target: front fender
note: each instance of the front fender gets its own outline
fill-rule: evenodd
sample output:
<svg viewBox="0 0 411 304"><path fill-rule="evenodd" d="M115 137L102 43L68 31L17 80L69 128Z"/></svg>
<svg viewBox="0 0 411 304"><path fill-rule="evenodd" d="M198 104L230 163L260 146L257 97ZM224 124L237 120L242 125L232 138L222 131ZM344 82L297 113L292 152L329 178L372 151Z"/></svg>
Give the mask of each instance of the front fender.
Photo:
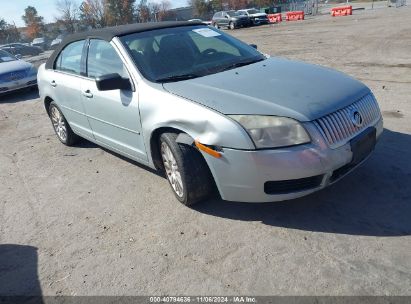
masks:
<svg viewBox="0 0 411 304"><path fill-rule="evenodd" d="M150 150L151 135L160 128L170 128L177 129L186 133L195 140L207 145L226 147L237 149L255 149L254 145L247 133L240 125L226 116L216 111L194 102L172 94L164 90L161 84L142 84L139 89L140 113L144 139L147 150ZM149 157L152 151L148 151Z"/></svg>

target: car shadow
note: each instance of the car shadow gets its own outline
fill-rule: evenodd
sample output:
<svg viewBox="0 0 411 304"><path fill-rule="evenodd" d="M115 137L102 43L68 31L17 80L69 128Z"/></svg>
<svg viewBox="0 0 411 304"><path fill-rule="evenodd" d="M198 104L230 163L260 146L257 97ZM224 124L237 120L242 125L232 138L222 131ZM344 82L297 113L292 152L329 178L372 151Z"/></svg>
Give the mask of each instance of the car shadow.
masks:
<svg viewBox="0 0 411 304"><path fill-rule="evenodd" d="M409 158L411 147L411 135L400 133L385 129L383 134L373 154L364 164L335 184L327 188L306 197L289 201L269 203L254 203L228 202L220 200L211 200L197 205L192 208L207 215L242 221L259 221L267 225L308 231L354 235L375 236L403 236L411 234L411 165Z"/></svg>
<svg viewBox="0 0 411 304"><path fill-rule="evenodd" d="M37 88L26 88L18 90L8 93L0 94L0 104L5 103L3 104L12 103L16 103L31 100L40 98L39 97L39 93Z"/></svg>
<svg viewBox="0 0 411 304"><path fill-rule="evenodd" d="M42 292L38 277L38 261L37 248L30 246L10 244L0 244L0 303L3 297L16 297L14 296L33 297L34 303L42 303ZM26 303L31 303L31 301L27 301Z"/></svg>
<svg viewBox="0 0 411 304"><path fill-rule="evenodd" d="M164 174L145 165L135 161L113 151L109 150L106 148L98 145L86 139L82 139L78 141L75 145L76 148L85 148L89 149L93 148L97 148L101 149L106 152L129 163L135 166L137 166L158 176L165 178Z"/></svg>

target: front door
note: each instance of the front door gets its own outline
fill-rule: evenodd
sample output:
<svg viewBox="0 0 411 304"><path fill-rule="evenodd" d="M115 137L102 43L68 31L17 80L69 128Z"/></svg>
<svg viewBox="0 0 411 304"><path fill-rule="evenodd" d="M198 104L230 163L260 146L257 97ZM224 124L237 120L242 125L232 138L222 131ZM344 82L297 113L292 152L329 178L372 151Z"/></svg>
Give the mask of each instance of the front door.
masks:
<svg viewBox="0 0 411 304"><path fill-rule="evenodd" d="M95 78L106 74L117 73L124 78L131 79L129 74L121 58L114 47L107 41L95 39L91 39L89 43L87 62L87 77L82 79L81 89L84 106L92 129L95 140L104 146L136 160L146 162L147 158L143 138L141 132L141 126L138 103L138 94L137 90L121 90L99 91L96 85Z"/></svg>

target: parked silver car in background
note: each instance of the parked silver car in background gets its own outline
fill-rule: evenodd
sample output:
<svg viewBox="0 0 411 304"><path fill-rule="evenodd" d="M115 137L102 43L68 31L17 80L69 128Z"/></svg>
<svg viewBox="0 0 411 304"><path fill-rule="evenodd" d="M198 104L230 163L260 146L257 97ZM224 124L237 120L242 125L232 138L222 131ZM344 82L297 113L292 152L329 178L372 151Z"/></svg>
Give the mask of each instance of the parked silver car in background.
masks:
<svg viewBox="0 0 411 304"><path fill-rule="evenodd" d="M37 85L37 69L30 63L24 61L17 58L13 55L5 51L0 50L0 94L9 92L20 89L29 87L33 87Z"/></svg>
<svg viewBox="0 0 411 304"><path fill-rule="evenodd" d="M64 36L65 35L61 34L56 37L56 38L51 41L50 45L50 49L55 50L58 46L63 40Z"/></svg>
<svg viewBox="0 0 411 304"><path fill-rule="evenodd" d="M263 13L257 10L258 9L250 8L252 9L237 10L238 14L242 16L247 16L252 24L252 25L256 25L265 24L269 23L269 21L266 13Z"/></svg>
<svg viewBox="0 0 411 304"><path fill-rule="evenodd" d="M194 22L168 22L162 23L129 25L86 32L67 37L46 63L40 67L38 77L40 94L59 140L66 145L72 145L80 136L150 167L164 171L178 200L187 205L203 200L217 191L224 200L252 202L280 201L304 196L335 182L363 162L371 153L383 129L382 119L378 105L371 91L362 83L342 73L324 67L278 58L268 58L252 47L216 29Z"/></svg>

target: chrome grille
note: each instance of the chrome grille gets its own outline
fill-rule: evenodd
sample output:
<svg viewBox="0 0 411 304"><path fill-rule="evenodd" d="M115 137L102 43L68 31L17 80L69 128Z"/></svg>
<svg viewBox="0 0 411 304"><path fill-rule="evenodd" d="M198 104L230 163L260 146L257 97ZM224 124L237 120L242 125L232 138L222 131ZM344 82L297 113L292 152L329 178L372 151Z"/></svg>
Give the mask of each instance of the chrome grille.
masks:
<svg viewBox="0 0 411 304"><path fill-rule="evenodd" d="M371 93L356 102L344 108L315 120L314 123L327 142L332 147L336 147L345 143L350 139L354 137L369 126L376 123L379 119L381 115L376 99ZM353 121L353 116L356 111L362 116L362 124L358 127Z"/></svg>

